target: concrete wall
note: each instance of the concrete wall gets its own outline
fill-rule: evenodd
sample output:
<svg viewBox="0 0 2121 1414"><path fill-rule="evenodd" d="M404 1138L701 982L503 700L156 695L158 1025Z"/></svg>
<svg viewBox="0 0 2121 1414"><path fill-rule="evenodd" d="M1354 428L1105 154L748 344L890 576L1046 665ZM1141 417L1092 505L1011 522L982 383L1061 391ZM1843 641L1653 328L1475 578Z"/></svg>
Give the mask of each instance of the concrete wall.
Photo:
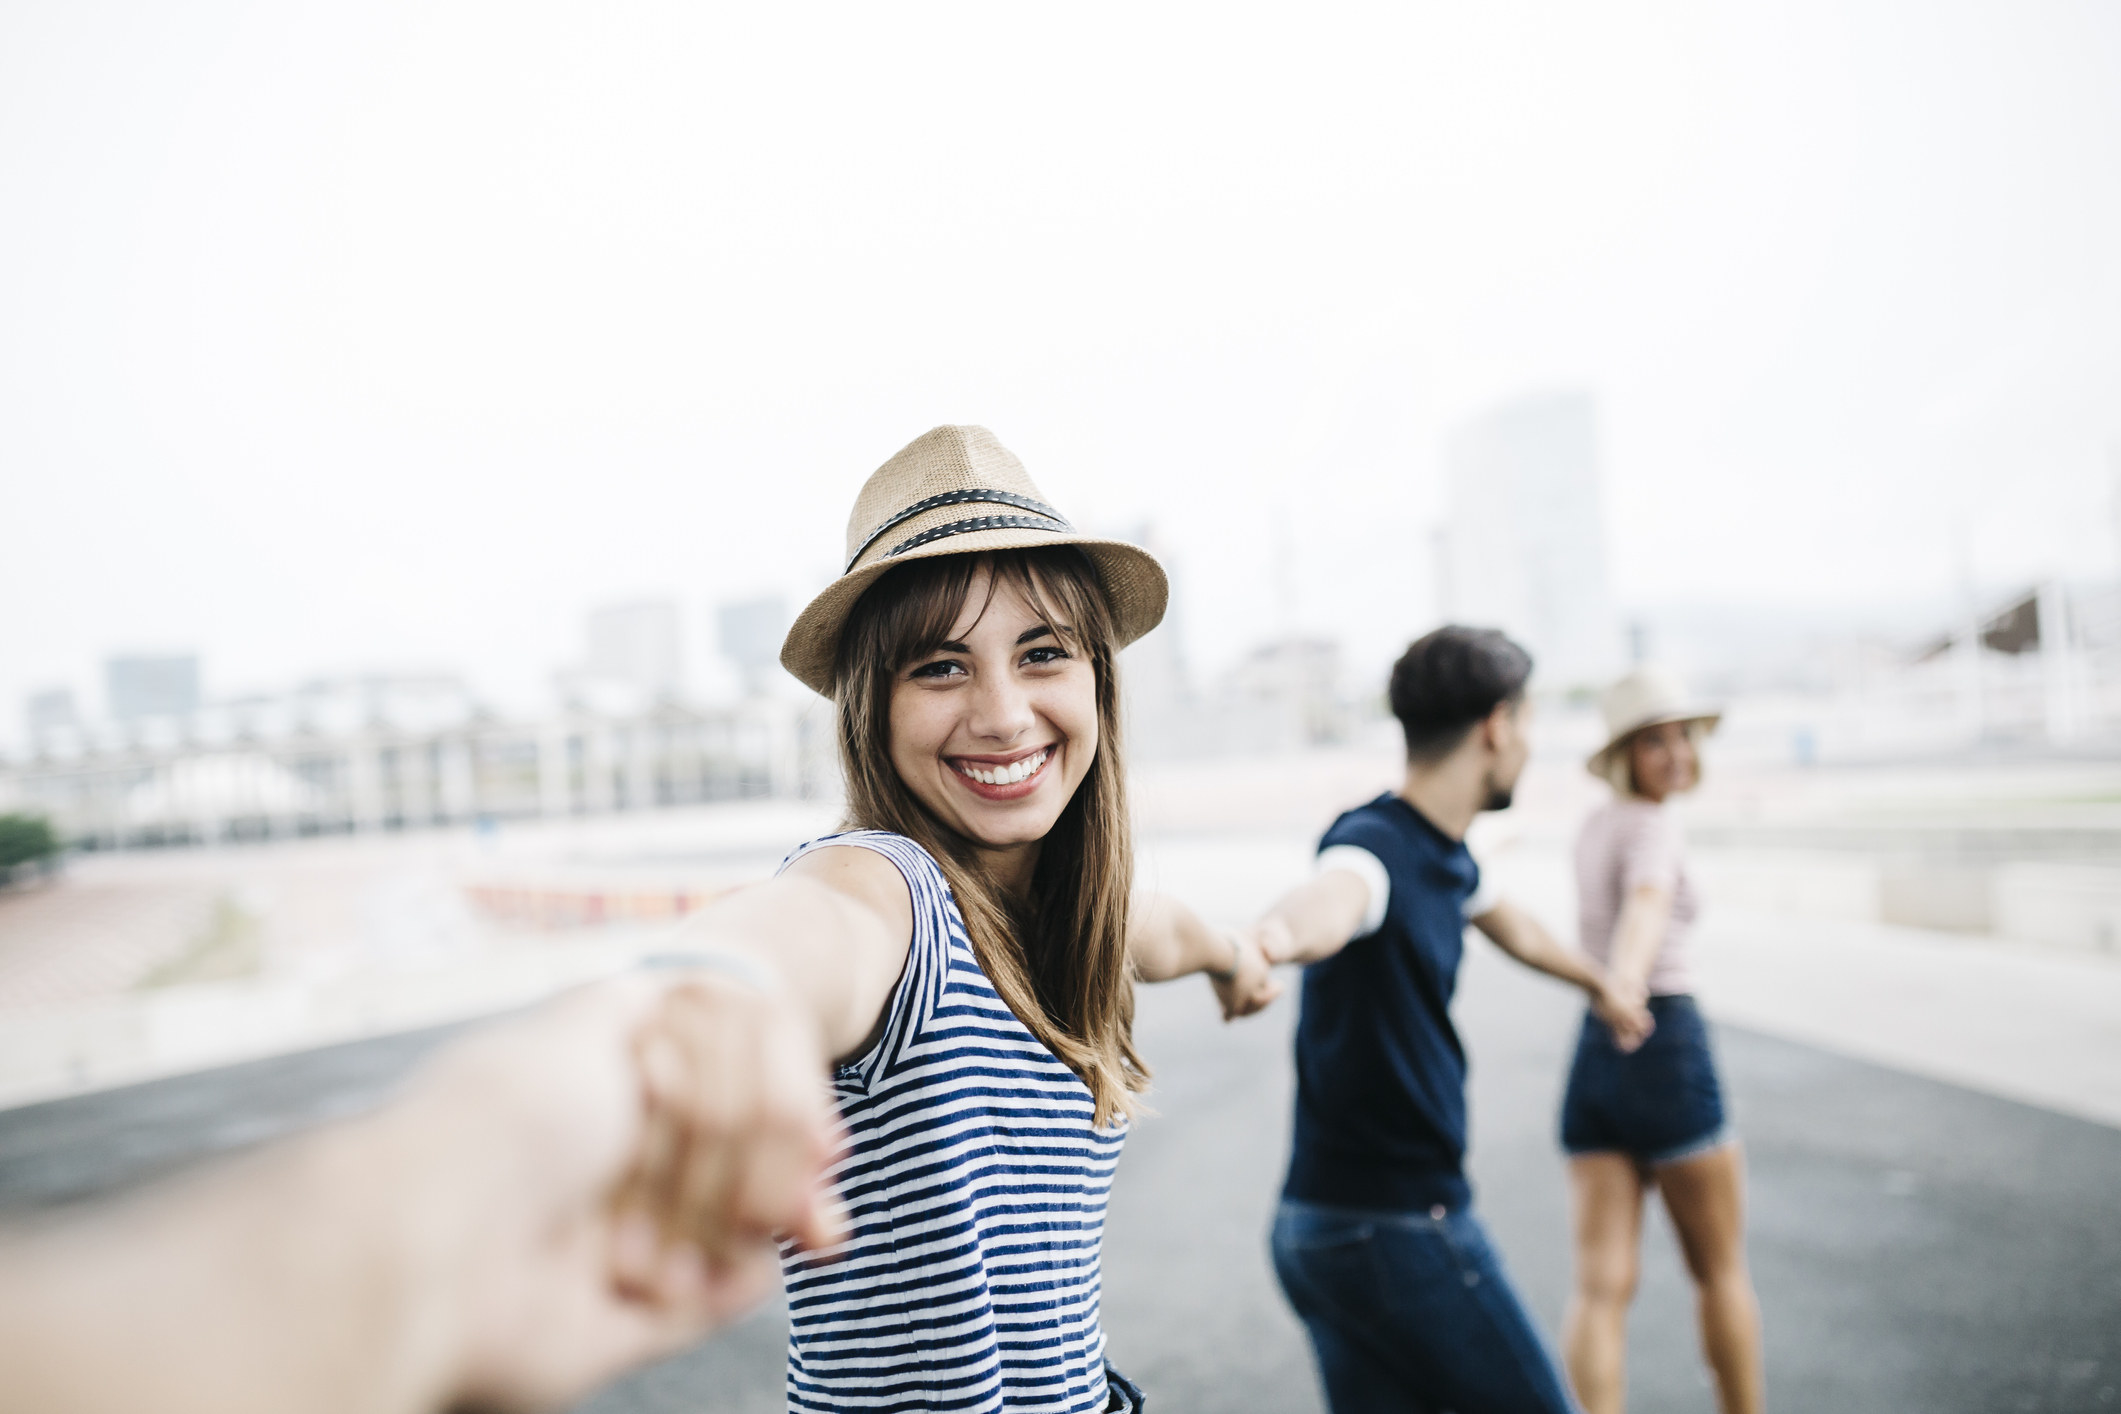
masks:
<svg viewBox="0 0 2121 1414"><path fill-rule="evenodd" d="M1979 863L1809 850L1696 849L1690 863L1710 909L1853 922L1870 922L1998 937L2015 942L2121 956L2121 865L2030 861Z"/></svg>
<svg viewBox="0 0 2121 1414"><path fill-rule="evenodd" d="M2014 940L2121 956L2121 869L2072 864L2014 863L1997 868L1993 884L1993 907L1997 931Z"/></svg>

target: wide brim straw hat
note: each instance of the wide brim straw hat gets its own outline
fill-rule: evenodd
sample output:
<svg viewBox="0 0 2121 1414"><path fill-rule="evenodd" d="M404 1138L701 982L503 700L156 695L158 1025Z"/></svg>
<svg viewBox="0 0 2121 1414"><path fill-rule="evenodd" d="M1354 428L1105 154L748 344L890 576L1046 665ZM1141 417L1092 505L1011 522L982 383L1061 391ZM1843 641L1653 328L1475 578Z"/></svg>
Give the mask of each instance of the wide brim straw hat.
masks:
<svg viewBox="0 0 2121 1414"><path fill-rule="evenodd" d="M1625 747L1630 736L1646 728L1671 723L1699 723L1702 731L1713 731L1722 717L1722 709L1690 698L1678 676L1659 668L1642 666L1629 673L1604 690L1600 704L1607 735L1607 742L1586 760L1586 769L1624 794L1632 788Z"/></svg>
<svg viewBox="0 0 2121 1414"><path fill-rule="evenodd" d="M1061 545L1077 546L1095 566L1109 602L1119 648L1139 639L1161 622L1170 596L1165 570L1148 551L1127 542L1082 535L1045 497L1016 458L984 427L947 425L934 428L908 444L867 478L848 520L843 573L803 610L786 636L779 660L791 674L821 694L830 695L835 654L842 628L860 596L893 567L925 558Z"/></svg>

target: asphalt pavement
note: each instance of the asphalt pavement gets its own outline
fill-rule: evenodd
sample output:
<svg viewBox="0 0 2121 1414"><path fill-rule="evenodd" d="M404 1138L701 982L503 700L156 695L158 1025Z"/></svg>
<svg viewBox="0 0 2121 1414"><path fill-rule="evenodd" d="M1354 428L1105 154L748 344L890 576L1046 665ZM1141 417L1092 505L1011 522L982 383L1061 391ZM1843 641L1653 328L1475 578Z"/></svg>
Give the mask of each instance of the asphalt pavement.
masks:
<svg viewBox="0 0 2121 1414"><path fill-rule="evenodd" d="M2121 1131L1725 1026L1717 1039L1751 1174L1751 1253L1765 1314L1771 1408L1855 1414L2121 1410ZM1302 1333L1279 1300L1264 1247L1288 1130L1290 1006L1226 1028L1197 980L1144 992L1138 1036L1157 1073L1154 1116L1139 1122L1121 1166L1107 1231L1105 1312L1113 1359L1150 1392L1153 1410L1304 1414L1321 1408ZM448 1035L441 1029L333 1048L0 1113L0 1207L14 1212L75 1202L374 1103L417 1057ZM1481 1207L1530 1306L1552 1332L1565 1297L1568 1263L1562 1169L1551 1132L1577 1009L1566 991L1490 955L1478 945L1469 964L1459 1012L1474 1063L1473 1169ZM583 1406L596 1414L779 1410L783 1318L772 1305L696 1350L621 1381ZM1713 1407L1695 1352L1689 1292L1667 1226L1653 1217L1631 1336L1632 1409L1648 1414Z"/></svg>

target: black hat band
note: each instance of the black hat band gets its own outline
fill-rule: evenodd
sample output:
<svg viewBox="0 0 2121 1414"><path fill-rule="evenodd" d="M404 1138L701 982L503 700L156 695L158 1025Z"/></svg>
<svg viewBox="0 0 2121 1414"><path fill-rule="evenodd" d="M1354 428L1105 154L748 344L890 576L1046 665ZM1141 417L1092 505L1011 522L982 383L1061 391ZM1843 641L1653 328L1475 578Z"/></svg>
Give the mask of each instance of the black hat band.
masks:
<svg viewBox="0 0 2121 1414"><path fill-rule="evenodd" d="M943 493L917 501L883 522L869 534L848 561L845 572L849 572L875 542L894 527L923 512L943 506L971 503L992 503L1014 506L1037 513L1031 516L989 516L951 523L921 533L888 550L883 558L889 558L931 541L977 530L1000 528L1030 528L1065 533L1074 529L1058 510L1033 498L1000 490L973 489Z"/></svg>
<svg viewBox="0 0 2121 1414"><path fill-rule="evenodd" d="M880 558L888 559L937 540L982 530L1009 528L1035 529L1060 534L1073 530L1067 522L1039 516L999 515L978 517L944 524L922 532L894 546Z"/></svg>

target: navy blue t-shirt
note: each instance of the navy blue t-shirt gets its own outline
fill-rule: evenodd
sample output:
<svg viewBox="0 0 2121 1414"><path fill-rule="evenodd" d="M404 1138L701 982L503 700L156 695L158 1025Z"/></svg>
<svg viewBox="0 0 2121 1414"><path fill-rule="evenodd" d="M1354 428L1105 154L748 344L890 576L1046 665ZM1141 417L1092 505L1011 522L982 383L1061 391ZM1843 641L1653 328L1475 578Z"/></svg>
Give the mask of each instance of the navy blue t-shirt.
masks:
<svg viewBox="0 0 2121 1414"><path fill-rule="evenodd" d="M1464 905L1478 887L1479 869L1463 842L1450 838L1394 793L1339 816L1319 846L1354 845L1381 861L1391 884L1382 927L1305 969L1295 1047L1298 1082L1292 1156L1283 1194L1292 1200L1395 1211L1464 1206L1471 1199L1462 1164L1466 1145L1465 1055L1449 1014L1463 949Z"/></svg>

